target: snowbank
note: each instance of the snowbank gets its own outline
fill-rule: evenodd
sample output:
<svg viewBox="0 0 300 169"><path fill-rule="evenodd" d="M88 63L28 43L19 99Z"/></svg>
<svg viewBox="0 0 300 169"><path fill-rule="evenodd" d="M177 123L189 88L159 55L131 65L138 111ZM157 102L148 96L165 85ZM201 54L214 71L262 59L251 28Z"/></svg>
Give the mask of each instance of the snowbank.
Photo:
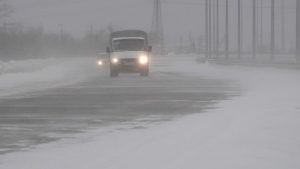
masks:
<svg viewBox="0 0 300 169"><path fill-rule="evenodd" d="M132 130L133 125L121 124L112 128L106 128L81 135L76 140L66 140L38 147L39 148L30 152L8 154L1 159L1 168L10 169L53 169L64 169L68 168L77 169L87 168L92 169L97 169L101 168L112 169L128 168L133 169L181 169L185 168L192 169L220 169L254 169L281 169L285 168L294 169L300 168L300 136L299 132L300 124L300 92L299 88L300 80L299 71L274 69L270 68L260 68L213 66L209 64L200 65L178 62L180 69L174 65L157 71L180 71L196 77L202 76L217 78L232 79L244 87L244 95L217 104L215 109L207 110L207 113L195 114L169 122L152 124L136 123L137 127L147 128ZM113 130L119 128L124 130Z"/></svg>
<svg viewBox="0 0 300 169"><path fill-rule="evenodd" d="M26 60L18 61L0 62L0 69L2 73L0 75L0 97L18 94L34 90L39 90L53 88L59 86L77 82L81 81L86 78L93 75L94 71L93 72L95 60L94 58L62 58L58 59L50 58L51 59L46 59Z"/></svg>
<svg viewBox="0 0 300 169"><path fill-rule="evenodd" d="M56 59L52 58L48 58L50 59L35 59L21 60L17 61L13 60L6 62L1 62L0 60L0 74L18 73L27 72L31 72L40 70L46 66L48 66L54 64L55 64Z"/></svg>

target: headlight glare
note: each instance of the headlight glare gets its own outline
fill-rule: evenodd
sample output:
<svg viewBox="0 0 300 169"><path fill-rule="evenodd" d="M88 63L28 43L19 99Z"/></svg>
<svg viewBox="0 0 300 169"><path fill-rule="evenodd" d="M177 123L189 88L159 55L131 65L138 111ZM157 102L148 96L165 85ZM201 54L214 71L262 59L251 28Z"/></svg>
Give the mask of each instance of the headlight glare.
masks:
<svg viewBox="0 0 300 169"><path fill-rule="evenodd" d="M119 62L118 61L118 59L117 58L113 58L112 62L113 61L115 63Z"/></svg>
<svg viewBox="0 0 300 169"><path fill-rule="evenodd" d="M140 57L139 61L140 59L140 63L147 63L148 61L147 57L143 56L141 57Z"/></svg>

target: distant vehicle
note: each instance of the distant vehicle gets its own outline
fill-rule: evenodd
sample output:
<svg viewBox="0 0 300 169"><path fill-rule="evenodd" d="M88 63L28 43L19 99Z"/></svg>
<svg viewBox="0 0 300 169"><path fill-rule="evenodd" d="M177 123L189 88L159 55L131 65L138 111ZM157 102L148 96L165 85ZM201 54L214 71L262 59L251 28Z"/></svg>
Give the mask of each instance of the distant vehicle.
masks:
<svg viewBox="0 0 300 169"><path fill-rule="evenodd" d="M98 56L97 60L97 64L100 66L104 66L103 65L108 63L104 62L107 60L108 54L106 53L99 53Z"/></svg>
<svg viewBox="0 0 300 169"><path fill-rule="evenodd" d="M98 59L98 65L101 66L103 65L103 61L100 59Z"/></svg>
<svg viewBox="0 0 300 169"><path fill-rule="evenodd" d="M119 73L140 73L140 76L149 76L149 55L152 50L152 46L148 46L148 38L146 32L138 30L127 30L125 31L120 31L111 33L110 38L110 46L106 50L109 55L110 71L110 77L117 77Z"/></svg>

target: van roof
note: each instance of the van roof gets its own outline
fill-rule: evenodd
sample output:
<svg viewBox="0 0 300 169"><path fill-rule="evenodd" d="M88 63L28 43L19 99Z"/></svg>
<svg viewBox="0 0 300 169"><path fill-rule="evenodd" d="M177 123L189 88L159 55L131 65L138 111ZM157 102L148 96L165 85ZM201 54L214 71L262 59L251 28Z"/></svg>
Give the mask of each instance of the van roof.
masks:
<svg viewBox="0 0 300 169"><path fill-rule="evenodd" d="M147 33L143 31L139 30L127 30L123 31L119 31L111 33L110 38L110 45L111 45L113 44L111 43L113 39L118 38L124 38L135 37L144 38L145 40L145 45L148 46L148 40ZM113 46L109 46L111 47Z"/></svg>
<svg viewBox="0 0 300 169"><path fill-rule="evenodd" d="M114 38L111 40L118 40L131 39L139 39L143 40L146 38L140 37L122 37L120 38Z"/></svg>

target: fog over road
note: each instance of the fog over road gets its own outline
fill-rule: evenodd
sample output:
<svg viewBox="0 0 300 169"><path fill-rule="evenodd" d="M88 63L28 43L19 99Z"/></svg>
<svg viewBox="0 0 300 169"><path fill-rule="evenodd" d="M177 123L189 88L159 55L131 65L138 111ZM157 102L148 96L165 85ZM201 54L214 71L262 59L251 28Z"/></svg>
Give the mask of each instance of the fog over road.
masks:
<svg viewBox="0 0 300 169"><path fill-rule="evenodd" d="M109 72L108 67L103 67L99 69L94 69L95 73L82 82L53 89L41 91L30 92L22 95L22 97L4 98L0 98L0 155L6 154L11 152L32 149L36 145L58 140L64 138L71 138L73 134L110 125L118 124L126 122L132 122L143 117L156 116L151 120L138 121L140 124L171 120L176 117L189 114L205 112L205 109L213 108L215 103L221 100L225 100L238 93L239 90L229 81L213 79L181 70L180 62L189 62L194 63L194 58L184 59L153 59L149 77L140 77L139 74L121 74L116 78L109 77ZM176 72L166 68L167 66L179 66ZM142 124L139 129L143 129Z"/></svg>

